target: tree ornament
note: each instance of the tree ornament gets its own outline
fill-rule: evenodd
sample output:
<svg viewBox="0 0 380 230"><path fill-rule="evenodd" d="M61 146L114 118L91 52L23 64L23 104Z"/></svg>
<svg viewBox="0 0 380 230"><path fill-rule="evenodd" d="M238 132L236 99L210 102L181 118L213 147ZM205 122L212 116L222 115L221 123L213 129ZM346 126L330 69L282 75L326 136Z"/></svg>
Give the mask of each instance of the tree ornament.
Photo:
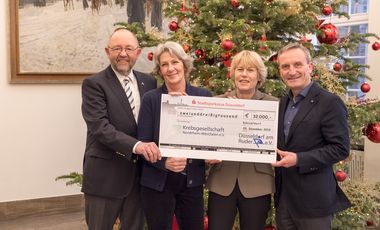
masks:
<svg viewBox="0 0 380 230"><path fill-rule="evenodd" d="M265 34L264 33L261 37L261 41L266 42L267 40L267 38Z"/></svg>
<svg viewBox="0 0 380 230"><path fill-rule="evenodd" d="M171 21L168 26L171 31L177 31L179 27L178 28L178 23L175 21Z"/></svg>
<svg viewBox="0 0 380 230"><path fill-rule="evenodd" d="M339 169L340 170L337 170L335 175L337 180L337 181L342 182L346 179L347 176L345 172L344 171Z"/></svg>
<svg viewBox="0 0 380 230"><path fill-rule="evenodd" d="M368 93L369 92L371 88L370 84L369 84L365 82L365 83L362 84L360 88L363 93Z"/></svg>
<svg viewBox="0 0 380 230"><path fill-rule="evenodd" d="M238 8L240 4L239 1L240 0L231 0L231 6L235 8Z"/></svg>
<svg viewBox="0 0 380 230"><path fill-rule="evenodd" d="M372 49L376 51L380 49L380 43L378 42L374 42L372 45Z"/></svg>
<svg viewBox="0 0 380 230"><path fill-rule="evenodd" d="M319 28L319 32L317 36L317 38L320 43L333 44L337 42L338 38L338 31L335 25L329 23L323 25Z"/></svg>
<svg viewBox="0 0 380 230"><path fill-rule="evenodd" d="M202 57L203 55L203 50L202 49L199 49L195 50L195 55L198 57Z"/></svg>
<svg viewBox="0 0 380 230"><path fill-rule="evenodd" d="M204 230L208 230L208 217L206 214L204 217Z"/></svg>
<svg viewBox="0 0 380 230"><path fill-rule="evenodd" d="M374 226L374 221L370 219L366 221L366 224L369 228L370 227Z"/></svg>
<svg viewBox="0 0 380 230"><path fill-rule="evenodd" d="M185 43L184 45L183 43L183 48L186 53L188 53L190 50L190 45Z"/></svg>
<svg viewBox="0 0 380 230"><path fill-rule="evenodd" d="M152 61L154 56L153 52L149 52L147 56L148 60Z"/></svg>
<svg viewBox="0 0 380 230"><path fill-rule="evenodd" d="M343 67L341 63L337 62L333 65L333 69L338 72L341 71L342 67Z"/></svg>
<svg viewBox="0 0 380 230"><path fill-rule="evenodd" d="M225 40L223 40L221 44L221 48L225 50L225 51L229 51L229 50L233 49L234 45L234 44L231 40L227 39Z"/></svg>
<svg viewBox="0 0 380 230"><path fill-rule="evenodd" d="M221 59L224 61L226 61L230 59L232 55L232 54L228 52L226 53L222 53L221 55Z"/></svg>
<svg viewBox="0 0 380 230"><path fill-rule="evenodd" d="M267 50L267 46L263 45L265 46L260 46L259 48L259 52L263 53L264 52Z"/></svg>
<svg viewBox="0 0 380 230"><path fill-rule="evenodd" d="M332 7L328 5L327 5L323 7L322 12L325 16L327 16L331 15L331 14L333 11Z"/></svg>
<svg viewBox="0 0 380 230"><path fill-rule="evenodd" d="M276 230L276 227L270 224L271 225L266 225L264 228L264 230Z"/></svg>
<svg viewBox="0 0 380 230"><path fill-rule="evenodd" d="M374 123L367 125L367 127L363 129L363 134L371 141L375 143L380 143L380 122L376 123Z"/></svg>
<svg viewBox="0 0 380 230"><path fill-rule="evenodd" d="M232 62L232 60L230 59L228 60L223 61L224 66L226 67L230 67Z"/></svg>

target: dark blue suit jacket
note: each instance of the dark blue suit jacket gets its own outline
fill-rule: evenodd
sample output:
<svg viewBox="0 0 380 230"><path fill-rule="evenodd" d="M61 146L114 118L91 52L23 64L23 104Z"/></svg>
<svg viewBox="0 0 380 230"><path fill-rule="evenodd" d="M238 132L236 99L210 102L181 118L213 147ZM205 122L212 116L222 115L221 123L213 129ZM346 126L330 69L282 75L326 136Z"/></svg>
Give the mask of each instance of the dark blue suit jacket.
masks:
<svg viewBox="0 0 380 230"><path fill-rule="evenodd" d="M104 70L84 80L82 86L82 113L87 125L87 135L86 146L83 165L83 183L82 192L92 195L115 198L122 198L128 195L132 188L136 183L138 179L138 165L131 159L133 146L137 143L137 125L135 120L125 92L116 75L110 66ZM138 84L140 96L149 90L156 88L156 79L148 75L134 71Z"/></svg>
<svg viewBox="0 0 380 230"><path fill-rule="evenodd" d="M289 131L288 137L285 141L284 131L284 115L289 99L287 95L281 99L279 111L278 146L279 150L289 151L297 153L298 159L297 166L286 168L276 168L276 194L275 198L276 206L278 205L279 197L283 196L291 215L298 218L326 216L349 207L350 203L338 185L333 170L333 164L345 159L349 154L349 133L347 120L348 116L346 107L339 97L321 88L314 82L307 95L301 102L299 110L294 119Z"/></svg>
<svg viewBox="0 0 380 230"><path fill-rule="evenodd" d="M166 86L164 84L163 86L151 91L144 95L141 105L138 122L138 134L139 140L146 142L150 142L154 141L158 146L159 140L160 119L161 101L161 95L168 93ZM141 185L154 189L158 191L162 191L165 185L167 176L169 172L165 167L166 158L164 158L156 163L152 164L144 160L142 164ZM187 159L187 187L192 187L202 185L205 179L204 164L204 160L194 159ZM213 95L207 90L202 88L191 86L188 82L186 85L186 93L191 96L205 96L210 97ZM169 120L164 122L170 122Z"/></svg>

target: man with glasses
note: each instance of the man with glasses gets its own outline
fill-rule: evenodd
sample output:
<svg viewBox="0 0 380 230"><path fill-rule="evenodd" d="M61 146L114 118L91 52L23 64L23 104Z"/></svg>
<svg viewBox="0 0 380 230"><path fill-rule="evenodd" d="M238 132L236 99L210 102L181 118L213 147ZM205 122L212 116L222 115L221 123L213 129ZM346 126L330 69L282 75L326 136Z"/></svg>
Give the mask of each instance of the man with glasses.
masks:
<svg viewBox="0 0 380 230"><path fill-rule="evenodd" d="M137 134L137 117L139 112L141 96L149 90L156 88L156 80L152 77L132 69L141 51L136 36L128 30L122 28L114 31L109 40L108 45L105 50L111 64L102 71L84 80L82 86L82 113L87 125L87 136L83 167L83 184L82 191L85 195L85 215L88 228L92 230L112 230L116 219L120 219L120 229L137 230L143 230L144 219L139 191L139 169L138 165L139 157L143 157L150 162L155 162L161 158L160 151L154 142L150 143L139 142L136 138Z"/></svg>

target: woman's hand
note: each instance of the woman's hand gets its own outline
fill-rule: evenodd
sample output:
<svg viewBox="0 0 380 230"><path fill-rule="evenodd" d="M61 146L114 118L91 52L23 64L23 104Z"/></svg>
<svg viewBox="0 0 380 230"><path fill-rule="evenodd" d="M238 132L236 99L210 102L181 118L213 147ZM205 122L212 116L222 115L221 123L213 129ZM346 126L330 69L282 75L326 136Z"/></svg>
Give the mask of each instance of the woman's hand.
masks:
<svg viewBox="0 0 380 230"><path fill-rule="evenodd" d="M182 158L168 157L165 163L165 168L171 171L176 172L181 172L185 169L187 162L187 158Z"/></svg>

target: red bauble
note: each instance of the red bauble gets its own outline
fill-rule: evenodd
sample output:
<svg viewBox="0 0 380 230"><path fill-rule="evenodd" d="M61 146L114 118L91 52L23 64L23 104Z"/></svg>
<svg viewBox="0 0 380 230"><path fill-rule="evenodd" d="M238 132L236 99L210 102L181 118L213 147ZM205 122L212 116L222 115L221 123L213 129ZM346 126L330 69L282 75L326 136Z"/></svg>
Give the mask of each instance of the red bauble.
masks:
<svg viewBox="0 0 380 230"><path fill-rule="evenodd" d="M149 52L147 56L148 60L152 61L153 60L153 56L154 56L153 52Z"/></svg>
<svg viewBox="0 0 380 230"><path fill-rule="evenodd" d="M194 52L197 57L202 57L203 55L203 50L201 49L196 49L198 50L194 50L196 51Z"/></svg>
<svg viewBox="0 0 380 230"><path fill-rule="evenodd" d="M380 143L380 122L376 123L370 124L365 128L364 127L363 133L369 140L375 143Z"/></svg>
<svg viewBox="0 0 380 230"><path fill-rule="evenodd" d="M168 26L171 31L177 31L179 27L178 28L178 23L175 21L171 21Z"/></svg>
<svg viewBox="0 0 380 230"><path fill-rule="evenodd" d="M317 34L317 38L320 43L333 44L337 42L338 38L338 29L332 24L330 23L322 25L319 29L320 31L318 35Z"/></svg>
<svg viewBox="0 0 380 230"><path fill-rule="evenodd" d="M333 69L338 72L341 70L343 66L341 66L343 65L338 62L337 62L333 65Z"/></svg>
<svg viewBox="0 0 380 230"><path fill-rule="evenodd" d="M231 40L225 39L227 40L223 40L221 44L221 48L227 51L231 50L232 48L233 50L234 44Z"/></svg>
<svg viewBox="0 0 380 230"><path fill-rule="evenodd" d="M366 223L367 226L370 227L374 226L374 221L372 220L367 220Z"/></svg>
<svg viewBox="0 0 380 230"><path fill-rule="evenodd" d="M380 43L378 42L374 42L372 45L372 49L376 51L380 49Z"/></svg>
<svg viewBox="0 0 380 230"><path fill-rule="evenodd" d="M370 91L371 87L368 83L363 83L360 88L363 93L366 93Z"/></svg>
<svg viewBox="0 0 380 230"><path fill-rule="evenodd" d="M330 6L324 6L322 10L322 12L325 16L329 16L333 11L332 7Z"/></svg>
<svg viewBox="0 0 380 230"><path fill-rule="evenodd" d="M230 60L230 59L232 55L232 54L228 52L226 53L222 53L221 56L222 61L225 61Z"/></svg>
<svg viewBox="0 0 380 230"><path fill-rule="evenodd" d="M231 6L235 8L239 7L240 3L239 4L239 0L231 0Z"/></svg>
<svg viewBox="0 0 380 230"><path fill-rule="evenodd" d="M337 180L340 182L343 182L345 180L347 176L345 172L341 170L337 170L335 175Z"/></svg>
<svg viewBox="0 0 380 230"><path fill-rule="evenodd" d="M266 225L264 228L264 230L276 230L276 227L272 225Z"/></svg>
<svg viewBox="0 0 380 230"><path fill-rule="evenodd" d="M208 215L204 216L204 230L208 230L208 216L206 216Z"/></svg>

